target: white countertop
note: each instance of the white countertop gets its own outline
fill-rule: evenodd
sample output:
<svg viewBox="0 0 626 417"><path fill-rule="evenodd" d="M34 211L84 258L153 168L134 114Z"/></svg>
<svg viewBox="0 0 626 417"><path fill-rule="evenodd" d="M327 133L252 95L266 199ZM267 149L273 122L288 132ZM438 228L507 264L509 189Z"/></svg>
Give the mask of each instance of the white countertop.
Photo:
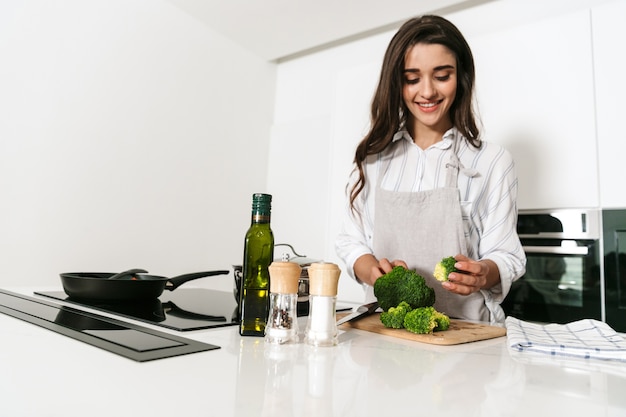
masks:
<svg viewBox="0 0 626 417"><path fill-rule="evenodd" d="M235 326L201 331L179 332L139 323L143 326L220 346L222 349L139 363L0 313L0 417L35 416L236 416L243 417L266 416L353 416L358 417L392 415L463 416L626 416L626 364L591 361L566 362L550 357L510 355L505 337L453 346L438 346L392 338L358 330L340 330L339 346L315 349L302 343L288 346L266 346L262 338L240 337ZM33 296L31 289L9 290ZM307 318L300 318L300 331L304 329Z"/></svg>

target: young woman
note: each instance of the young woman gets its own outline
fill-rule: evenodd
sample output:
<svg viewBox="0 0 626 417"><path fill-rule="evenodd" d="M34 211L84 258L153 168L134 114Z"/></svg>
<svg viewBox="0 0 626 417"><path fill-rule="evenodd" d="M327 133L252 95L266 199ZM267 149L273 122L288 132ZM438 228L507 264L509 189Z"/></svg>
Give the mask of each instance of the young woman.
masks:
<svg viewBox="0 0 626 417"><path fill-rule="evenodd" d="M354 161L355 167L347 188L348 198L343 228L336 242L337 253L345 263L351 276L366 287L366 302L375 299L372 287L376 279L397 265L416 270L436 292L435 308L451 317L502 323L505 317L500 305L514 280L524 274L525 256L516 231L517 211L516 207L517 179L511 154L498 145L481 141L472 106L474 81L474 65L472 53L464 37L451 22L439 16L424 16L407 21L392 38L385 54L378 85L372 102L370 130L357 147ZM460 271L449 275L449 281L441 283L432 277L435 264L447 256L455 256Z"/></svg>

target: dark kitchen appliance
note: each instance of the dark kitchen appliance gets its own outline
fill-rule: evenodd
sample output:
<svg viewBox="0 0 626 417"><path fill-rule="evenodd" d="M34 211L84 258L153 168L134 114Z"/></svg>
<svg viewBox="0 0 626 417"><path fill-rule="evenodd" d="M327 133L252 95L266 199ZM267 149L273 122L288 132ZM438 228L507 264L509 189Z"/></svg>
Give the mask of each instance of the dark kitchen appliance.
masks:
<svg viewBox="0 0 626 417"><path fill-rule="evenodd" d="M0 289L0 312L114 353L139 362L147 361L209 350L218 349L219 346L208 344L142 327L132 324L94 314L70 307L57 305L47 301L13 293Z"/></svg>
<svg viewBox="0 0 626 417"><path fill-rule="evenodd" d="M544 322L565 323L585 318L603 319L602 315L603 301L602 297L600 248L601 238L601 211L596 209L519 211L517 230L527 258L526 274L514 283L502 306L506 314L523 320Z"/></svg>
<svg viewBox="0 0 626 417"><path fill-rule="evenodd" d="M626 209L606 209L602 211L603 225L604 269L606 322L617 331L622 332L626 332Z"/></svg>
<svg viewBox="0 0 626 417"><path fill-rule="evenodd" d="M235 325L238 324L236 318L237 304L231 294L227 292L197 288L181 288L172 292L165 292L157 299L140 302L133 301L120 303L83 300L75 300L62 291L40 291L35 294L98 310L179 331L188 331Z"/></svg>

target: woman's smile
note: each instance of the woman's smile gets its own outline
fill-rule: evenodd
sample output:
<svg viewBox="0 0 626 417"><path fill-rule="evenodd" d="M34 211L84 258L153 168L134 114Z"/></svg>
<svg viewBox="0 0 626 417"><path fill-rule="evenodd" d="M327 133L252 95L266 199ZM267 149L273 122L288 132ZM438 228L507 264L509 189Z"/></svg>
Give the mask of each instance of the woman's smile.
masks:
<svg viewBox="0 0 626 417"><path fill-rule="evenodd" d="M436 110L437 106L443 102L443 100L437 100L439 101L429 102L421 102L423 103L418 102L417 105L419 106L421 110L428 113Z"/></svg>

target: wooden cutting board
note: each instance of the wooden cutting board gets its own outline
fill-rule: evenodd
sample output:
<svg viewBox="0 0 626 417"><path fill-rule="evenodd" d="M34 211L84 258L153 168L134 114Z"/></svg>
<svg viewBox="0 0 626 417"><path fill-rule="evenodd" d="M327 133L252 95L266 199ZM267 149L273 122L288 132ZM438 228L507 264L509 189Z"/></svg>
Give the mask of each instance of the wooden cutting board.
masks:
<svg viewBox="0 0 626 417"><path fill-rule="evenodd" d="M431 334L415 334L403 329L394 329L385 327L380 320L380 313L376 313L355 321L345 323L339 328L353 328L372 332L384 335L415 341L431 344L442 345L454 345L477 341L490 339L507 335L505 327L498 327L484 324L451 319L450 328L445 331L435 332Z"/></svg>

